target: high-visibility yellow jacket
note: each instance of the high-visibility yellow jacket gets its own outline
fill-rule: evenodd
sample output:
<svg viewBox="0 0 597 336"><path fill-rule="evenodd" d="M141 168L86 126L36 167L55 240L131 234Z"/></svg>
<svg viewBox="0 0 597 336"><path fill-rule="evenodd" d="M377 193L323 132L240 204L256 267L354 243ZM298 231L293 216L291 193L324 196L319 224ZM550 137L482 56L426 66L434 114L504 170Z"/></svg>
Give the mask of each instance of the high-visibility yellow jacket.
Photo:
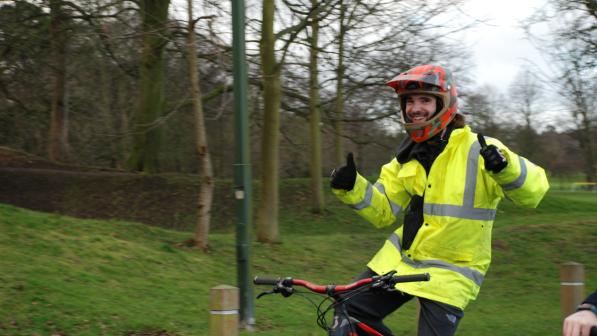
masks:
<svg viewBox="0 0 597 336"><path fill-rule="evenodd" d="M498 204L505 196L520 206L536 207L550 186L543 169L511 151L496 139L487 138L487 143L496 145L506 157L509 165L496 175L485 169L476 134L472 133L469 126L453 131L446 146L433 163L428 176L422 164L413 159L401 165L396 159L383 166L378 181L373 185L358 173L354 188L349 191L334 189L334 193L345 203L349 205L360 215L379 228L394 224L400 211L407 207L413 195L424 196L424 221L409 249L405 250L401 248L403 226L399 227L387 240L367 266L377 273L383 274L393 270L402 275L428 272L431 276L430 281L398 284L396 288L409 294L445 303L464 309L468 303L476 298L491 261L491 232Z"/></svg>

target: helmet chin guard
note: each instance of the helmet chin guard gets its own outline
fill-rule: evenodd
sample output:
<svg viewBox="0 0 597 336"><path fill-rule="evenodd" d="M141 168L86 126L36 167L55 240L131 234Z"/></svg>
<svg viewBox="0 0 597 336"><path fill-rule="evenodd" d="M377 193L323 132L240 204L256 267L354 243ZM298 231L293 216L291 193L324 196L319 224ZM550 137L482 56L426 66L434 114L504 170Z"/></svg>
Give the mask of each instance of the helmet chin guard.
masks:
<svg viewBox="0 0 597 336"><path fill-rule="evenodd" d="M450 71L441 67L432 65L421 65L400 74L388 82L387 85L393 88L396 92L400 101L402 121L405 129L414 142L421 142L425 141L439 133L446 128L455 115L457 110L457 91L451 75ZM438 98L438 106L441 107L430 119L423 123L411 123L406 116L405 102L404 98L412 94L422 94L431 95Z"/></svg>

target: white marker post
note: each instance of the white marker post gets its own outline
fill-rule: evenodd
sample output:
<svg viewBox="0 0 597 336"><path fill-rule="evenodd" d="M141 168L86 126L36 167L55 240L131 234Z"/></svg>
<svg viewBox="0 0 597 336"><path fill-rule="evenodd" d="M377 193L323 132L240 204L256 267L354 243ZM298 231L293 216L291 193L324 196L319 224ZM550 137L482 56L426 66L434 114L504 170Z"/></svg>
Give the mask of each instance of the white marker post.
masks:
<svg viewBox="0 0 597 336"><path fill-rule="evenodd" d="M576 307L583 301L585 295L584 284L585 277L584 266L581 264L574 262L568 262L561 265L560 270L560 295L561 311L563 319L576 311Z"/></svg>
<svg viewBox="0 0 597 336"><path fill-rule="evenodd" d="M238 288L226 285L220 285L210 289L210 303L209 332L209 336L237 336L239 332L239 290Z"/></svg>

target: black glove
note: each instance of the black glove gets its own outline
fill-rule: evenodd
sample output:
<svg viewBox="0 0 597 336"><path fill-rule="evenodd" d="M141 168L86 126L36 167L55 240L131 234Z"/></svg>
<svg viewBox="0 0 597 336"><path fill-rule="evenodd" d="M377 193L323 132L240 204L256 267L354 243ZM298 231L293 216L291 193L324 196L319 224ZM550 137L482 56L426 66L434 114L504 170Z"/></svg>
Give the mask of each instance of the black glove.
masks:
<svg viewBox="0 0 597 336"><path fill-rule="evenodd" d="M337 189L341 189L349 191L353 189L356 179L356 174L357 174L352 152L347 154L346 165L339 168L333 170L331 174L331 180L330 184L332 188Z"/></svg>
<svg viewBox="0 0 597 336"><path fill-rule="evenodd" d="M478 140L481 146L480 155L484 158L485 166L486 170L490 171L494 173L498 173L504 169L508 163L506 158L500 150L499 148L494 145L487 145L484 138L483 134L478 134Z"/></svg>

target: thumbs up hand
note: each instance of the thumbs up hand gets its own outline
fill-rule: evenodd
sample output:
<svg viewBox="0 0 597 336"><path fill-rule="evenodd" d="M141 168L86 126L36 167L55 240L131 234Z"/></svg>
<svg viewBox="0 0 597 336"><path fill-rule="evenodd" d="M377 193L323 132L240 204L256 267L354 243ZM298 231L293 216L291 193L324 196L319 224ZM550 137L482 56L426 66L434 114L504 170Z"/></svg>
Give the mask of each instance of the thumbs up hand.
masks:
<svg viewBox="0 0 597 336"><path fill-rule="evenodd" d="M485 139L483 135L479 133L478 136L478 140L481 146L480 154L484 159L485 166L486 170L490 171L494 173L498 173L504 169L508 165L508 161L499 148L494 145L487 145Z"/></svg>
<svg viewBox="0 0 597 336"><path fill-rule="evenodd" d="M356 174L357 174L352 152L347 155L346 165L333 170L331 174L331 180L330 184L332 188L337 189L341 189L349 191L353 189L356 179Z"/></svg>

